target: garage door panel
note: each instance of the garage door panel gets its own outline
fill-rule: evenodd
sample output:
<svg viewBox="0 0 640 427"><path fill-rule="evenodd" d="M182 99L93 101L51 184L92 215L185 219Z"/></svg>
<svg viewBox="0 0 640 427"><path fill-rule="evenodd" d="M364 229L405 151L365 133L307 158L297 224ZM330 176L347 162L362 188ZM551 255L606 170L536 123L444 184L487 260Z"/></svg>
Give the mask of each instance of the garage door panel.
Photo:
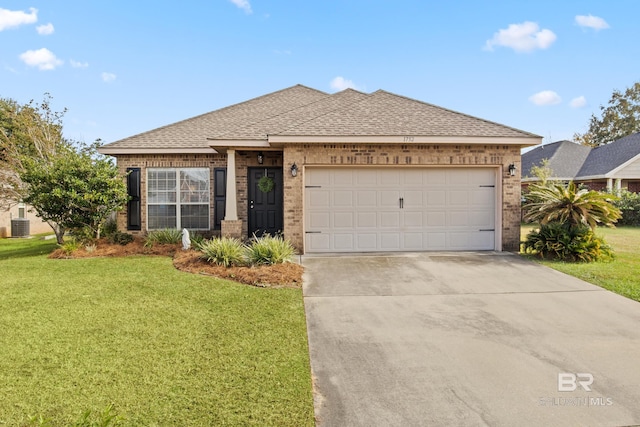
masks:
<svg viewBox="0 0 640 427"><path fill-rule="evenodd" d="M451 227L465 227L469 226L469 213L465 211L452 211L449 212L447 225Z"/></svg>
<svg viewBox="0 0 640 427"><path fill-rule="evenodd" d="M354 171L355 175L355 179L354 181L357 186L374 187L378 184L378 171L374 170L359 169Z"/></svg>
<svg viewBox="0 0 640 427"><path fill-rule="evenodd" d="M352 229L354 226L354 212L333 212L333 227L337 229Z"/></svg>
<svg viewBox="0 0 640 427"><path fill-rule="evenodd" d="M337 190L332 193L333 199L332 207L350 207L354 206L354 196L352 190Z"/></svg>
<svg viewBox="0 0 640 427"><path fill-rule="evenodd" d="M305 230L307 234L305 248L307 252L353 252L428 250L492 250L495 246L496 173L494 168L328 168L308 168L305 173ZM315 184L319 188L308 188Z"/></svg>
<svg viewBox="0 0 640 427"><path fill-rule="evenodd" d="M356 207L364 207L373 208L377 207L377 192L374 190L357 190L355 194L356 194Z"/></svg>
<svg viewBox="0 0 640 427"><path fill-rule="evenodd" d="M379 212L379 224L381 228L391 228L398 229L400 225L400 212Z"/></svg>
<svg viewBox="0 0 640 427"><path fill-rule="evenodd" d="M325 208L330 206L331 194L328 190L316 190L312 191L307 191L307 201L308 205L312 208L318 207L319 208Z"/></svg>
<svg viewBox="0 0 640 427"><path fill-rule="evenodd" d="M445 207L447 203L447 193L443 190L438 190L432 191L427 192L425 197L426 203L426 207L432 208L439 207Z"/></svg>
<svg viewBox="0 0 640 427"><path fill-rule="evenodd" d="M347 188L351 189L354 185L354 174L352 170L344 169L335 169L331 177L331 182L334 187L339 188ZM325 185L329 185L327 182Z"/></svg>
<svg viewBox="0 0 640 427"><path fill-rule="evenodd" d="M416 212L404 212L404 227L413 227L420 228L424 227L424 214L421 210Z"/></svg>
<svg viewBox="0 0 640 427"><path fill-rule="evenodd" d="M377 228L377 212L357 212L357 219L356 228Z"/></svg>
<svg viewBox="0 0 640 427"><path fill-rule="evenodd" d="M329 229L331 225L331 216L330 212L312 212L306 217L308 218L307 223L307 228L314 229L320 228L323 229Z"/></svg>
<svg viewBox="0 0 640 427"><path fill-rule="evenodd" d="M396 191L386 190L379 190L379 207L386 208L390 207L396 209L394 208L399 208L399 203L401 195L400 196L400 191L394 190Z"/></svg>
<svg viewBox="0 0 640 427"><path fill-rule="evenodd" d="M396 233L380 233L380 249L384 251L397 251L401 249L400 240L400 234Z"/></svg>
<svg viewBox="0 0 640 427"><path fill-rule="evenodd" d="M378 239L377 238L377 233L361 233L356 236L357 242L357 249L363 251L374 251L379 250L377 243Z"/></svg>
<svg viewBox="0 0 640 427"><path fill-rule="evenodd" d="M335 233L333 237L334 237L334 249L337 251L353 251L355 247L354 246L354 237L352 233Z"/></svg>
<svg viewBox="0 0 640 427"><path fill-rule="evenodd" d="M442 227L446 226L447 213L443 211L439 212L428 212L424 215L426 215L426 227Z"/></svg>

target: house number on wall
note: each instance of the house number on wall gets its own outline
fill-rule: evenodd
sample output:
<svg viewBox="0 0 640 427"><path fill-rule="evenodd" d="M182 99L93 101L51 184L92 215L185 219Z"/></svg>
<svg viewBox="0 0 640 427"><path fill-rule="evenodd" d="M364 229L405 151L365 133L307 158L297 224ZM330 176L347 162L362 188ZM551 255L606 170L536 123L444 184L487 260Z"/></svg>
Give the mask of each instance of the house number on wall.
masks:
<svg viewBox="0 0 640 427"><path fill-rule="evenodd" d="M414 142L414 137L412 136L404 136L403 138L403 142Z"/></svg>

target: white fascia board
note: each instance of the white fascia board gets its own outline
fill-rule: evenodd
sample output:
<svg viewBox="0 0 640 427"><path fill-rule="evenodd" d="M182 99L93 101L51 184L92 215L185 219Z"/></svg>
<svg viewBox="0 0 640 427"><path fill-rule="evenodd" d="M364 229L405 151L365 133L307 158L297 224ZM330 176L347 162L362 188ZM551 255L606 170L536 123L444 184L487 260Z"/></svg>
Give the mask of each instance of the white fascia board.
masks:
<svg viewBox="0 0 640 427"><path fill-rule="evenodd" d="M97 151L102 154L113 155L149 154L216 154L217 151L209 147L187 148L127 148L111 147L105 146L107 147L100 147Z"/></svg>
<svg viewBox="0 0 640 427"><path fill-rule="evenodd" d="M631 164L639 160L640 158L640 154L638 154L622 164L608 172L606 175L609 177L613 177L619 172ZM623 178L625 177L620 177Z"/></svg>
<svg viewBox="0 0 640 427"><path fill-rule="evenodd" d="M268 135L268 142L272 144L303 143L359 143L382 144L431 144L464 145L468 144L477 145L506 145L529 146L539 145L542 141L542 137L479 137L415 136L411 135L401 136L366 136L361 135L347 136L302 136L280 135Z"/></svg>

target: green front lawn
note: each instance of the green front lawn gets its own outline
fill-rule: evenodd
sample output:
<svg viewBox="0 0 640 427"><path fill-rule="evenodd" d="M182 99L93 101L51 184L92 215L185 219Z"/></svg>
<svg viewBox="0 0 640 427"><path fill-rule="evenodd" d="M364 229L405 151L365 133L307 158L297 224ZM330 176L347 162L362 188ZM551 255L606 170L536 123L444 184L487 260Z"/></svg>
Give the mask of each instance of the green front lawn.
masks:
<svg viewBox="0 0 640 427"><path fill-rule="evenodd" d="M92 411L91 419L113 403L113 413L125 418L124 425L193 426L216 425L256 425L301 426L314 424L310 372L302 294L300 289L262 289L176 270L168 257L142 257L51 260L42 255L55 247L55 241L1 239L0 244L0 425L29 425L30 415L50 421L51 426L68 425L79 420L86 411Z"/></svg>
<svg viewBox="0 0 640 427"><path fill-rule="evenodd" d="M605 241L614 248L615 260L610 262L582 263L570 263L555 261L543 261L538 258L532 258L545 265L607 289L640 302L640 228L626 227L610 228L602 227L597 229L596 233L604 237ZM524 240L528 232L535 227L530 225L522 226L522 240Z"/></svg>

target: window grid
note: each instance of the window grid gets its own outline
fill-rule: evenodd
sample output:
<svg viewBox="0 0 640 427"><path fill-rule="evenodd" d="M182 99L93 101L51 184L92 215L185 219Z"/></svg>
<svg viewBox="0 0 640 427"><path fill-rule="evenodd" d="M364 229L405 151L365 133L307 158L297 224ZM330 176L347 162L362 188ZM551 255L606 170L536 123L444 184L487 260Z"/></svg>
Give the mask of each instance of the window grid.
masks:
<svg viewBox="0 0 640 427"><path fill-rule="evenodd" d="M147 192L147 230L167 228L210 229L210 199L209 168L185 168L167 169L147 169L147 181L148 185Z"/></svg>

